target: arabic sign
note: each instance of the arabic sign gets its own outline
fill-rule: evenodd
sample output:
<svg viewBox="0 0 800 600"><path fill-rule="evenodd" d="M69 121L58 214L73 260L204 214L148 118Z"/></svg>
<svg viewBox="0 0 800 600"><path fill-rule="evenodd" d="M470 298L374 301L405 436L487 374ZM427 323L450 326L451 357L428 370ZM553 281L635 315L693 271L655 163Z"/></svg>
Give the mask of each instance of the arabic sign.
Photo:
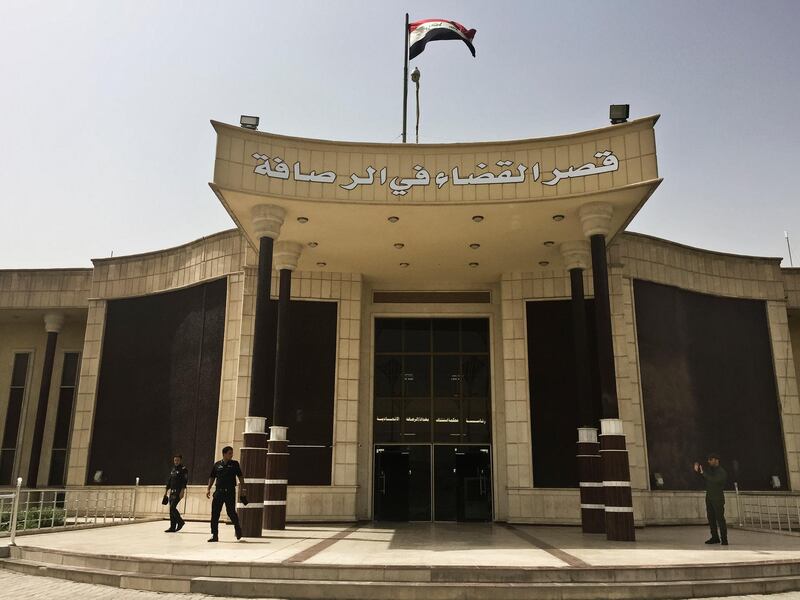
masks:
<svg viewBox="0 0 800 600"><path fill-rule="evenodd" d="M377 183L382 186L388 184L394 196L404 196L416 186L429 186L432 182L439 189L449 183L454 186L473 185L496 185L524 183L528 177L532 182L538 182L542 174L538 161L530 167L522 163L518 164L514 176L513 161L501 159L494 164L502 169L499 173L487 170L487 165L481 161L476 166L485 172L478 174L461 175L458 165L447 171L440 171L432 178L430 173L424 166L417 164L413 167L414 175L410 177L395 176L390 179L387 166L377 170L371 165L366 168L364 176L352 172L349 183L339 183L340 188L351 191L362 185L373 186L376 182L375 174L378 174ZM319 173L314 170L304 174L300 160L293 163L292 170L279 156L271 157L265 154L253 153L251 157L258 162L253 170L254 174L281 180L293 179L298 182L310 182L324 184L334 184L340 179L334 171L329 170ZM609 149L594 153L595 162L589 162L577 167L571 166L564 170L556 168L544 176L552 176L541 181L541 185L556 186L561 180L613 172L619 170L619 160Z"/></svg>
<svg viewBox="0 0 800 600"><path fill-rule="evenodd" d="M611 190L658 179L654 125L657 117L649 117L627 123L564 136L503 142L485 142L442 144L384 144L330 141L284 136L213 122L217 137L213 183L223 196L227 191L245 194L228 198L234 212L249 202L244 198L250 194L287 199L373 203L438 203L527 201Z"/></svg>

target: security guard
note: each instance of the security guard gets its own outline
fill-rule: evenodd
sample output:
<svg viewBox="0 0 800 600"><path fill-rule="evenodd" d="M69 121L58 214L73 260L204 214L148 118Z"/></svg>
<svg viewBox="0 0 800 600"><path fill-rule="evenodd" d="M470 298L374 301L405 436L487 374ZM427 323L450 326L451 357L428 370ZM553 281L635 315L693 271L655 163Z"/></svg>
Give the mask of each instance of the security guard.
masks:
<svg viewBox="0 0 800 600"><path fill-rule="evenodd" d="M170 527L164 531L169 533L178 531L184 526L185 522L182 518L178 510L178 504L184 496L188 481L188 469L182 462L182 456L176 453L173 457L173 466L168 477L164 499L167 501L163 504L169 504L170 522Z"/></svg>
<svg viewBox="0 0 800 600"><path fill-rule="evenodd" d="M708 465L705 470L697 461L694 465L695 472L705 480L707 518L712 537L704 543L708 544L717 544L728 545L727 528L724 513L725 504L724 487L727 481L727 474L724 468L720 466L719 454L711 453L707 458Z"/></svg>
<svg viewBox="0 0 800 600"><path fill-rule="evenodd" d="M242 538L241 528L236 511L236 479L238 478L241 485L239 493L245 494L243 475L239 463L233 459L233 447L227 446L222 449L223 459L215 463L209 476L206 498L211 498L211 488L216 479L216 489L213 495L211 518L211 530L212 536L207 542L218 542L218 527L221 510L224 503L228 516L235 527L235 535L237 540Z"/></svg>

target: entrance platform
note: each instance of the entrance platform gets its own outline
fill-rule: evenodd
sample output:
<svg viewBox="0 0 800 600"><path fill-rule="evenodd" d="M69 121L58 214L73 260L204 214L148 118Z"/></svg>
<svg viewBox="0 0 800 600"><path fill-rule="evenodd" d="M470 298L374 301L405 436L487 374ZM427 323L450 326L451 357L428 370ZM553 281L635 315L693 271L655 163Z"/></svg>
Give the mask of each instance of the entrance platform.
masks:
<svg viewBox="0 0 800 600"><path fill-rule="evenodd" d="M707 531L702 527L656 527L637 530L637 543L607 542L603 536L583 535L578 528L521 525L449 523L294 525L281 532L265 532L264 538L235 540L231 526L222 526L219 544L209 544L208 524L192 522L176 535L163 533L166 522L149 522L98 529L20 536L0 564L2 569L132 589L245 597L316 599L481 600L616 598L682 598L771 593L800 589L800 537L732 529L730 546L705 546Z"/></svg>

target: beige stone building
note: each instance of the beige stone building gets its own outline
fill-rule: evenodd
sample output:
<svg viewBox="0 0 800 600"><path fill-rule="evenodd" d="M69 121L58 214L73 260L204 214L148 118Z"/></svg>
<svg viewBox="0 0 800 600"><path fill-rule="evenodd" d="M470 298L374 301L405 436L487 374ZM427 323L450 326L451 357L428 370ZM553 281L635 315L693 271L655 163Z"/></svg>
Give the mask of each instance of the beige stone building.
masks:
<svg viewBox="0 0 800 600"><path fill-rule="evenodd" d="M693 522L704 517L701 488L690 467L712 450L721 453L732 488L768 492L800 489L800 269L780 268L780 259L732 255L689 247L624 230L659 184L654 131L657 116L567 136L510 142L434 145L361 144L289 138L213 122L218 139L212 187L237 227L180 246L139 255L93 260L93 269L0 270L0 486L22 477L25 486L126 486L141 478L140 509L157 514L172 452L181 452L192 473L186 511L199 518L209 511L203 487L221 446L248 447L244 436L287 425L289 453L286 515L289 520L492 520L531 523L580 523L582 503L576 445L579 427L622 437L627 453L635 524ZM603 353L602 293L595 297L590 240L606 244L611 363ZM586 404L580 406L575 307L577 280L587 297ZM291 310L282 328L287 346L275 345L279 271L290 272ZM263 303L259 330L255 326L260 258L267 237L272 260L267 281L274 303ZM277 361L283 423L272 422ZM278 503L262 476L251 476L266 501ZM260 330L266 351L254 358L253 346Z"/></svg>

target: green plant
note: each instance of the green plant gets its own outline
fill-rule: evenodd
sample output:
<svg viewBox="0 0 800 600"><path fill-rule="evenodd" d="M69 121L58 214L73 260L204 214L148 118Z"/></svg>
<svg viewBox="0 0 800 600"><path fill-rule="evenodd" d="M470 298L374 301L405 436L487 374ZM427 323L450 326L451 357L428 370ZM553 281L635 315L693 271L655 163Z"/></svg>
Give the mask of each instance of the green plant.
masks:
<svg viewBox="0 0 800 600"><path fill-rule="evenodd" d="M48 507L41 508L37 507L32 507L26 511L20 510L17 516L17 531L32 529L54 527L64 525L66 513L64 509ZM10 511L3 511L0 515L0 532L5 532L10 530L11 515Z"/></svg>

